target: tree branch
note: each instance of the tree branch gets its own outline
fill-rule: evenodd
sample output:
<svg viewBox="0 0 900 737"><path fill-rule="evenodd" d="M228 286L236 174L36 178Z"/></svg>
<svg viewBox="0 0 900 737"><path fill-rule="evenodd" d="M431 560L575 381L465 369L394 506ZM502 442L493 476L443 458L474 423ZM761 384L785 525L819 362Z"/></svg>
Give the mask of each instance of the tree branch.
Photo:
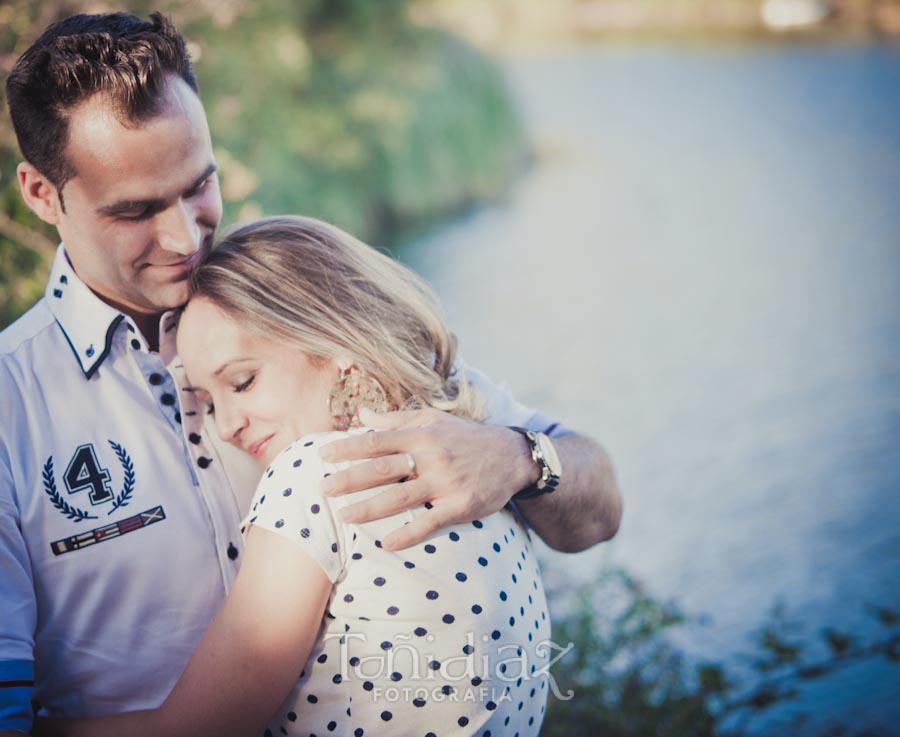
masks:
<svg viewBox="0 0 900 737"><path fill-rule="evenodd" d="M57 246L53 241L37 231L14 221L5 213L0 210L0 234L12 240L39 255L45 264L50 264L54 258Z"/></svg>

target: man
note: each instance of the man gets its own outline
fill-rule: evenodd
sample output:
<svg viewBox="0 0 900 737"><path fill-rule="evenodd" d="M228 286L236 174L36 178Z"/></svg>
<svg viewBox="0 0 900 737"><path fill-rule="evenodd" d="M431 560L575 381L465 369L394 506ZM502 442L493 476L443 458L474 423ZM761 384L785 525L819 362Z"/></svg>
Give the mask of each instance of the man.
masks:
<svg viewBox="0 0 900 737"><path fill-rule="evenodd" d="M149 23L125 14L74 16L51 27L19 59L7 83L7 97L24 160L17 169L22 194L31 210L58 229L61 241L44 299L0 336L0 393L4 418L0 438L0 735L31 729L32 700L51 716L88 716L158 705L168 692L233 581L243 549L238 529L260 470L219 440L204 411L189 392L173 344L189 270L210 248L222 211L208 126L183 40L168 20L156 14ZM444 525L488 515L515 497L522 514L547 542L560 550L579 550L615 535L622 505L607 457L598 446L525 409L471 370L467 375L487 397L493 425L475 425L429 410L373 417L370 423L389 430L330 445L330 459L373 458L326 481L330 493L345 493L411 478L354 507L354 521L378 518L428 502L432 512L383 540L386 547L414 545Z"/></svg>

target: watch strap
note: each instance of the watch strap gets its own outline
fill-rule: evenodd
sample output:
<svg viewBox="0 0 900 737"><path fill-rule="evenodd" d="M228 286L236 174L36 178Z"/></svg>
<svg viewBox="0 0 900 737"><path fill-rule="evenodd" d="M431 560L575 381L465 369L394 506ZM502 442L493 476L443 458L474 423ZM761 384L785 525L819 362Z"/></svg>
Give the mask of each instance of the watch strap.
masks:
<svg viewBox="0 0 900 737"><path fill-rule="evenodd" d="M543 455L538 444L538 433L529 429L510 425L509 428L523 435L527 440L533 461L537 464L541 472L540 478L535 482L517 492L512 496L513 501L527 500L553 492L558 486L560 479L551 469Z"/></svg>

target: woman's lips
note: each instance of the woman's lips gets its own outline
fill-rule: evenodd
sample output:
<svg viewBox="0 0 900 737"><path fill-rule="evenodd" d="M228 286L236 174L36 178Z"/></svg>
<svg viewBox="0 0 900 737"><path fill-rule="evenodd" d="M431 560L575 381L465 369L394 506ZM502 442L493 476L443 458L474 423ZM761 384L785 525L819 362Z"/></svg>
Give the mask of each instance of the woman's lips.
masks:
<svg viewBox="0 0 900 737"><path fill-rule="evenodd" d="M248 452L255 457L259 457L267 445L274 435L274 433L252 444L246 448L247 452Z"/></svg>

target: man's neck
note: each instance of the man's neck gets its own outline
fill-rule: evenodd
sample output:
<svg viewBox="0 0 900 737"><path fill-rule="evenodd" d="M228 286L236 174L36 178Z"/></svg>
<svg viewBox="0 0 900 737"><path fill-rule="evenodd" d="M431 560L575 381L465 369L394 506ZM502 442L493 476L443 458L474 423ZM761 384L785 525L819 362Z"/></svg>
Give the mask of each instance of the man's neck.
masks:
<svg viewBox="0 0 900 737"><path fill-rule="evenodd" d="M144 313L128 307L97 292L92 290L100 299L121 312L130 318L139 332L144 336L150 350L154 352L159 352L159 330L160 320L163 313Z"/></svg>
<svg viewBox="0 0 900 737"><path fill-rule="evenodd" d="M144 337L150 350L154 352L159 352L159 326L163 312L157 313L143 313L118 301L110 296L106 295L83 280L85 284L95 296L105 303L118 310L130 318L136 327ZM78 276L78 271L66 252L66 260Z"/></svg>
<svg viewBox="0 0 900 737"><path fill-rule="evenodd" d="M102 294L95 289L90 290L110 306L115 308L129 317L146 341L149 348L155 353L159 353L159 322L163 315L162 311L150 313L140 312L135 309Z"/></svg>
<svg viewBox="0 0 900 737"><path fill-rule="evenodd" d="M159 326L161 314L143 314L125 313L129 315L137 328L145 338L151 351L155 352L159 352Z"/></svg>

